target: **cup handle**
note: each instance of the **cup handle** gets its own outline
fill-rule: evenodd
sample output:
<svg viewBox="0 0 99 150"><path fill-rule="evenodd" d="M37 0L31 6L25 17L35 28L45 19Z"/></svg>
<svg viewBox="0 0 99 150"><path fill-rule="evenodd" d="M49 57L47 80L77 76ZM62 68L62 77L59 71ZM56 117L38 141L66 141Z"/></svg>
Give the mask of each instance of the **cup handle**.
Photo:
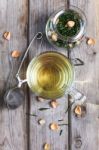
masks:
<svg viewBox="0 0 99 150"><path fill-rule="evenodd" d="M68 94L72 97L71 100L72 104L73 103L77 102L79 104L83 104L85 102L86 98L86 97L83 93L76 89L77 88L72 87L69 93Z"/></svg>
<svg viewBox="0 0 99 150"><path fill-rule="evenodd" d="M79 66L84 65L84 63L81 59L77 58L73 58L75 59L71 59L71 61L74 65L75 66Z"/></svg>

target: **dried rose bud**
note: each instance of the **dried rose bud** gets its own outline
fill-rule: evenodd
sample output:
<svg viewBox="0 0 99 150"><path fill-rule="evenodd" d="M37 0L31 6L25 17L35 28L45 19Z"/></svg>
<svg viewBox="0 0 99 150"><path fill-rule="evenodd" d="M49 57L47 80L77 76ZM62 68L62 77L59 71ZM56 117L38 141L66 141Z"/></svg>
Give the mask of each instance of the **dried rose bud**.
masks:
<svg viewBox="0 0 99 150"><path fill-rule="evenodd" d="M14 50L13 52L12 50L11 56L14 58L18 58L21 54L22 53L18 50Z"/></svg>
<svg viewBox="0 0 99 150"><path fill-rule="evenodd" d="M66 25L66 27L70 27L70 28L74 27L75 23L74 21L68 21Z"/></svg>
<svg viewBox="0 0 99 150"><path fill-rule="evenodd" d="M50 129L54 131L58 131L60 128L60 126L56 123L54 122L50 124Z"/></svg>
<svg viewBox="0 0 99 150"><path fill-rule="evenodd" d="M56 33L52 33L51 37L53 41L57 41L58 37Z"/></svg>
<svg viewBox="0 0 99 150"><path fill-rule="evenodd" d="M44 125L46 123L44 119L41 119L37 122L41 125Z"/></svg>
<svg viewBox="0 0 99 150"><path fill-rule="evenodd" d="M96 41L92 38L87 38L87 44L90 45L95 45Z"/></svg>
<svg viewBox="0 0 99 150"><path fill-rule="evenodd" d="M41 102L44 102L46 100L44 98L37 96L37 100Z"/></svg>
<svg viewBox="0 0 99 150"><path fill-rule="evenodd" d="M46 143L44 145L44 150L50 150L50 145Z"/></svg>
<svg viewBox="0 0 99 150"><path fill-rule="evenodd" d="M76 116L80 117L84 117L86 114L86 110L87 112L86 107L85 105L78 105L74 108L74 112Z"/></svg>
<svg viewBox="0 0 99 150"><path fill-rule="evenodd" d="M73 48L73 44L70 43L69 46L71 48Z"/></svg>
<svg viewBox="0 0 99 150"><path fill-rule="evenodd" d="M82 110L80 105L77 105L74 110L75 114L77 115L81 115L82 114Z"/></svg>
<svg viewBox="0 0 99 150"><path fill-rule="evenodd" d="M6 40L10 40L11 34L10 32L5 32L3 35Z"/></svg>
<svg viewBox="0 0 99 150"><path fill-rule="evenodd" d="M54 108L58 108L56 107L60 104L55 100L52 100L50 103L51 107Z"/></svg>
<svg viewBox="0 0 99 150"><path fill-rule="evenodd" d="M76 45L78 45L82 42L78 40L77 42L76 40Z"/></svg>

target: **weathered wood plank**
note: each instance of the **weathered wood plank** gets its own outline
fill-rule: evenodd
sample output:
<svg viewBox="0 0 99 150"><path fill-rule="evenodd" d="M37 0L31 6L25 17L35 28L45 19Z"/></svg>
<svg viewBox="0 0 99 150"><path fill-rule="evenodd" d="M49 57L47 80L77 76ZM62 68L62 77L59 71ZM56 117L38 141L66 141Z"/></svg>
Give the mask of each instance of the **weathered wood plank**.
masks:
<svg viewBox="0 0 99 150"><path fill-rule="evenodd" d="M72 141L71 145L72 143L72 148L70 149L74 150L78 150L76 149L83 150L90 150L90 149L94 150L94 149L98 150L99 148L98 144L99 142L99 137L98 133L99 127L99 104L98 106L94 104L88 103L84 106L86 106L86 115L83 117L82 118L80 117L77 118L73 112L72 115Z"/></svg>
<svg viewBox="0 0 99 150"><path fill-rule="evenodd" d="M67 98L64 97L59 100L60 106L56 109L52 109L40 112L38 109L42 107L49 107L49 101L43 102L37 102L35 97L33 93L30 93L30 113L35 113L38 115L35 119L35 117L30 117L30 148L28 149L33 150L31 149L38 150L42 150L44 143L52 144L51 145L51 149L54 150L68 150L68 126L62 126L63 132L61 136L59 136L59 132L52 132L49 128L49 124L54 121L56 121L57 123L58 119L59 119L63 118L65 110L66 110L67 102ZM32 39L33 35L39 31L45 33L45 26L48 18L53 11L64 5L65 2L60 0L40 0L42 1L36 0L30 0L29 7L29 12L30 17L29 26L29 34L30 40ZM30 53L30 59L34 57L37 54L44 51L55 50L52 46L49 45L45 37L41 48L38 48L38 44L36 41L33 47L31 50L32 50ZM39 118L43 118L46 120L46 124L43 126L38 125L38 119L41 119ZM63 123L67 123L68 119L68 116L65 117L65 122ZM63 53L67 54L66 53L65 50Z"/></svg>
<svg viewBox="0 0 99 150"><path fill-rule="evenodd" d="M72 53L72 57L77 57L82 59L85 63L85 65L80 67L76 67L76 77L75 81L77 88L83 92L84 92L87 97L87 102L96 103L98 103L99 105L99 96L98 92L99 86L98 87L99 77L99 65L98 61L99 59L99 55L98 51L99 45L98 43L94 46L89 47L88 44L87 46L85 40L80 47L74 49ZM72 130L71 139L72 143L71 144L71 148L72 150L76 150L77 148L77 144L79 145L79 141L78 144L76 141L76 137L80 136L82 141L82 143L78 149L83 150L88 150L93 149L98 150L99 148L99 141L98 132L97 132L99 129L99 123L98 121L96 125L96 121L94 121L95 113L94 115L93 109L90 108L90 112L92 112L93 114L89 116L86 115L85 118L81 118L79 119L75 118L73 114L72 113L71 119L72 127L71 132ZM95 38L97 42L99 39L98 33L99 27L99 22L98 24L99 18L99 2L97 1L89 0L91 1L85 0L87 1L78 0L80 1L74 0L70 0L70 5L74 5L79 7L80 8L85 12L87 19L88 23L87 28L87 36L89 36ZM88 120L90 120L93 119L93 121L89 122Z"/></svg>
<svg viewBox="0 0 99 150"><path fill-rule="evenodd" d="M8 0L10 1L3 0L5 1L0 1L0 94L3 91L6 85L8 75L11 70L11 64L13 64L14 70L13 69L14 76L17 71L19 60L15 60L11 58L11 51L17 49L23 52L25 51L27 44L26 30L27 24L27 15L28 13L27 0L20 0L14 1L16 0ZM23 106L15 110L9 110L6 108L0 108L0 150L26 150L27 148L27 143L26 124L26 117L25 112L26 114L26 110L25 101L23 105ZM5 31L10 31L11 33L11 39L10 41L4 40L2 36ZM9 82L11 83L12 78ZM1 99L0 99L1 102L3 100ZM10 63L9 61L10 59Z"/></svg>

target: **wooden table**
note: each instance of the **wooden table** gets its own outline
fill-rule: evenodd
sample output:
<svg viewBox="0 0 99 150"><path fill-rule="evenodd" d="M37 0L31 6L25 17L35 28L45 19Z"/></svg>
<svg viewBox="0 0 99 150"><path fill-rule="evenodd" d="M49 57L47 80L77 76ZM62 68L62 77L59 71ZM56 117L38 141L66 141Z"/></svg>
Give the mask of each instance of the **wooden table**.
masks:
<svg viewBox="0 0 99 150"><path fill-rule="evenodd" d="M87 35L96 39L97 42L95 46L89 47L84 40L80 47L73 49L71 54L73 58L77 57L81 59L85 62L84 66L75 67L76 73L75 86L80 90L86 94L87 98L86 113L85 117L79 118L75 117L72 108L69 113L65 115L65 121L60 123L68 123L69 125L60 126L63 131L61 137L58 132L52 132L49 128L49 124L54 121L61 119L68 105L68 97L64 97L58 100L60 104L57 109L51 109L44 111L37 110L42 107L49 107L49 102L47 101L43 103L37 101L34 94L30 92L26 85L24 85L24 91L25 95L24 104L15 110L10 110L6 108L1 105L0 112L0 150L43 150L44 143L48 143L51 144L51 150L99 150L99 121L98 117L99 113L99 106L98 108L99 100L99 41L99 1L89 0L50 0L1 0L0 3L0 89L1 95L0 101L4 100L3 99L3 92L6 87L7 78L13 64L14 68L13 73L14 75L17 71L20 61L20 59L12 59L10 54L12 50L17 49L21 51L23 55L29 42L30 42L32 38L38 31L45 32L45 25L48 18L52 13L60 7L66 5L64 4L77 6L83 10L86 14L88 23L87 28ZM50 50L56 50L50 45L45 38L41 49L39 49L39 45L36 41L30 51L27 59L23 66L22 73L25 77L25 73L27 66L28 62L37 54L43 51ZM12 35L10 41L7 41L2 38L2 36L5 31L10 31ZM38 119L43 118L46 120L46 124L43 126L38 125ZM25 113L33 114L34 113L38 115L37 117L29 116ZM15 80L14 79L9 81L14 84ZM66 51L62 52L62 53L66 54Z"/></svg>

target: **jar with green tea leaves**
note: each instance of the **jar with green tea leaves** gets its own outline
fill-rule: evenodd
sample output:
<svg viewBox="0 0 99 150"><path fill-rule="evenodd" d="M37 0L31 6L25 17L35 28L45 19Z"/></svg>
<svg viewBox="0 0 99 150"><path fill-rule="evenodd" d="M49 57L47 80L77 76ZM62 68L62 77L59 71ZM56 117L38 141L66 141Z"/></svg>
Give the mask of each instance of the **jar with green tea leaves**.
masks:
<svg viewBox="0 0 99 150"><path fill-rule="evenodd" d="M83 37L84 37L86 29L86 18L84 14L79 8L72 6L71 6L67 9L63 8L52 14L51 16L48 20L46 26L46 35L48 40L51 44L57 48L62 48L64 49L73 48L81 43Z"/></svg>

